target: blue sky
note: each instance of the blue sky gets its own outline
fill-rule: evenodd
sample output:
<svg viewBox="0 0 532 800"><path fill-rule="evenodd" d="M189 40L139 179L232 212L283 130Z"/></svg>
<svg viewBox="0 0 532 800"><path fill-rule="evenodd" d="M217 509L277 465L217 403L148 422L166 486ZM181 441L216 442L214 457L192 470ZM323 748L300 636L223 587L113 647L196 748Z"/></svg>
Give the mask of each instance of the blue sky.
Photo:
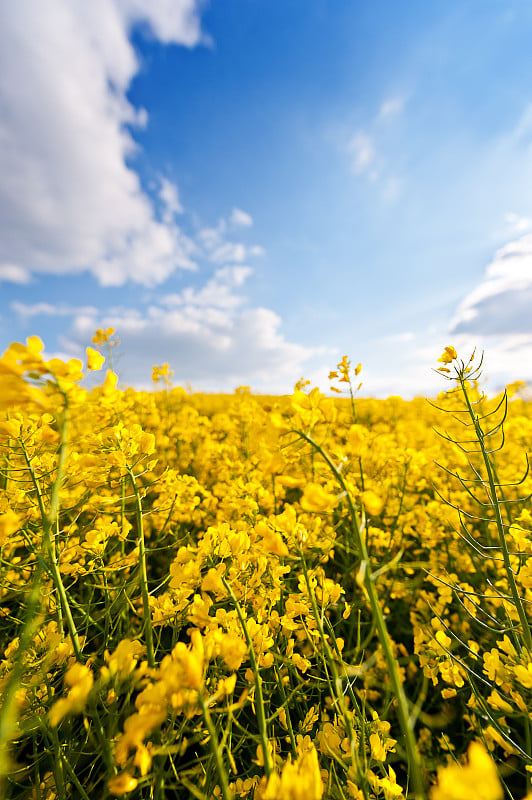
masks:
<svg viewBox="0 0 532 800"><path fill-rule="evenodd" d="M112 0L19 0L0 6L0 347L37 333L51 355L82 356L95 328L113 326L120 340L118 368L123 385L149 386L152 365L169 361L176 383L202 390L230 391L242 383L264 392L289 391L303 374L325 390L327 373L345 353L363 365L364 392L371 395L434 393L441 385L431 370L445 345L452 344L467 358L473 346L485 350L486 369L495 387L517 378L532 379L532 7L528 1L493 0L397 3L392 0Z"/></svg>

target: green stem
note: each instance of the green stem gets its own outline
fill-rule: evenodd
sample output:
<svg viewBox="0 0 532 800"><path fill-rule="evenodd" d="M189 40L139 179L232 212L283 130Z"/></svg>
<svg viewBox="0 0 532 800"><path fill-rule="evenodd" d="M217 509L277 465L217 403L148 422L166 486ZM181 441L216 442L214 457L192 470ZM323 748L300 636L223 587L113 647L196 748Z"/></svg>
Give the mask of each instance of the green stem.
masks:
<svg viewBox="0 0 532 800"><path fill-rule="evenodd" d="M149 595L147 577L146 554L145 542L143 526L142 507L140 495L134 474L131 467L128 464L126 467L132 486L135 498L135 507L139 555L139 579L143 605L143 612L146 635L147 653L148 663L150 668L155 668L155 660L153 638L153 631L151 621L151 613L149 603Z"/></svg>
<svg viewBox="0 0 532 800"><path fill-rule="evenodd" d="M361 768L357 751L357 742L346 703L335 661L324 631L322 619L308 573L308 569L301 548L300 555L302 559L304 576L314 616L319 632L324 651L321 655L326 674L330 692L339 713L343 717L345 731L350 743L351 760L363 793L365 800L369 800L369 790L367 774L367 764L364 769ZM358 712L361 731L364 735L365 726L355 699L354 709Z"/></svg>
<svg viewBox="0 0 532 800"><path fill-rule="evenodd" d="M199 703L202 711L203 717L209 733L211 750L215 761L219 780L220 780L223 800L233 800L233 794L229 787L228 779L222 756L222 749L219 743L215 727L206 702L200 689L198 695Z"/></svg>
<svg viewBox="0 0 532 800"><path fill-rule="evenodd" d="M264 701L262 689L262 680L260 674L258 665L253 646L241 608L233 591L222 575L222 581L234 604L245 637L254 676L256 698L255 699L255 705L261 743L263 754L266 777L269 778L273 770L273 766L269 749L269 742L267 732L267 725L264 706Z"/></svg>

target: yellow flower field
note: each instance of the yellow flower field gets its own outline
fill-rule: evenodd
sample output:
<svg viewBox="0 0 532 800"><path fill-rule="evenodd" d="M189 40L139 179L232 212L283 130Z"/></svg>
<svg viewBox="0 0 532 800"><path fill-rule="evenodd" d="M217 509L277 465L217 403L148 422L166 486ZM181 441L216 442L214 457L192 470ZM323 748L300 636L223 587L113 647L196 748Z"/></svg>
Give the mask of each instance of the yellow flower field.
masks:
<svg viewBox="0 0 532 800"><path fill-rule="evenodd" d="M529 621L532 598L532 481L526 455L532 439L532 407L518 384L491 400L481 395L477 360L461 362L451 346L440 357L443 392L437 400L356 399L360 368L344 358L331 373L333 399L301 382L290 397L252 396L244 387L229 395L193 394L172 386L169 365L154 368L155 392L120 390L111 369L91 392L79 386L85 366L77 361L43 360L41 340L32 336L25 345L13 344L0 360L0 796L44 800L75 798L251 798L258 800L392 800L493 800L532 797L532 640ZM112 331L98 331L87 354L87 369L100 370Z"/></svg>

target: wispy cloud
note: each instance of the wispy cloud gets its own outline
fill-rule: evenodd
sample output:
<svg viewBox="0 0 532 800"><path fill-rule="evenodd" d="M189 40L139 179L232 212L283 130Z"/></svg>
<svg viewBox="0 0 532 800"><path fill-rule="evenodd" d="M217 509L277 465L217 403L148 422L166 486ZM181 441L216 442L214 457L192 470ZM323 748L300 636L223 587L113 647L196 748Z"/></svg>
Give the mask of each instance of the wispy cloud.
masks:
<svg viewBox="0 0 532 800"><path fill-rule="evenodd" d="M365 125L358 128L350 137L345 146L345 150L350 158L352 171L358 176L365 176L373 183L379 182L382 187L383 194L387 200L394 201L399 194L401 183L399 179L390 172L385 154L385 141L393 121L404 109L407 100L402 96L392 96L383 101L378 111L369 119Z"/></svg>
<svg viewBox="0 0 532 800"><path fill-rule="evenodd" d="M251 227L253 224L253 220L250 214L238 208L233 208L230 219L230 223L234 226L239 227Z"/></svg>
<svg viewBox="0 0 532 800"><path fill-rule="evenodd" d="M366 172L371 168L375 161L376 155L376 149L372 138L366 133L359 131L352 138L348 144L348 150L352 159L352 167L355 173L359 175Z"/></svg>
<svg viewBox="0 0 532 800"><path fill-rule="evenodd" d="M66 304L55 304L44 302L40 302L32 304L26 304L19 301L14 301L9 305L15 313L24 318L29 318L39 316L75 316L82 315L97 316L98 310L92 306L74 306Z"/></svg>
<svg viewBox="0 0 532 800"><path fill-rule="evenodd" d="M163 204L163 219L166 224L171 225L175 215L183 214L184 210L180 202L179 197L178 189L177 185L163 176L160 180L160 184L159 196Z"/></svg>
<svg viewBox="0 0 532 800"><path fill-rule="evenodd" d="M524 217L511 212L505 215L505 220L514 234L520 234L524 233L532 228L532 219L528 217Z"/></svg>
<svg viewBox="0 0 532 800"><path fill-rule="evenodd" d="M400 96L394 96L396 97L391 97L385 100L382 104L377 115L377 120L384 120L394 116L402 112L405 106L406 101L404 97Z"/></svg>

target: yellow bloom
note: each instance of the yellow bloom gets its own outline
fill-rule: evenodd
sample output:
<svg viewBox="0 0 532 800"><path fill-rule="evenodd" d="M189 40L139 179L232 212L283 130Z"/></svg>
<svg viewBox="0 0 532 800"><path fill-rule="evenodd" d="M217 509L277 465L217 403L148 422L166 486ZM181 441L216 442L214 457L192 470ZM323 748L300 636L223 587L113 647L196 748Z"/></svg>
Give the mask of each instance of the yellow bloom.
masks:
<svg viewBox="0 0 532 800"><path fill-rule="evenodd" d="M371 516L378 516L382 511L384 504L383 500L374 492L371 490L366 490L360 495L365 511Z"/></svg>
<svg viewBox="0 0 532 800"><path fill-rule="evenodd" d="M110 675L118 675L120 680L125 680L135 670L138 659L144 653L146 648L138 640L123 639L111 655L107 650L105 653L105 659L107 663Z"/></svg>
<svg viewBox="0 0 532 800"><path fill-rule="evenodd" d="M289 761L284 764L280 778L275 772L270 777L263 800L321 800L324 788L319 767L317 753L312 743L309 748L302 751L294 764Z"/></svg>
<svg viewBox="0 0 532 800"><path fill-rule="evenodd" d="M503 793L495 764L483 745L475 741L470 744L468 751L468 763L464 766L454 763L438 770L438 784L431 789L430 800L472 800L502 800Z"/></svg>
<svg viewBox="0 0 532 800"><path fill-rule="evenodd" d="M119 796L132 791L137 787L138 781L127 772L124 772L119 775L112 777L108 782L108 788L111 794Z"/></svg>
<svg viewBox="0 0 532 800"><path fill-rule="evenodd" d="M337 504L337 497L328 493L319 484L313 483L308 483L305 487L301 501L301 507L306 511L332 511Z"/></svg>
<svg viewBox="0 0 532 800"><path fill-rule="evenodd" d="M527 688L532 688L532 664L530 661L527 666L519 665L514 666L513 669L515 675L519 683L523 686Z"/></svg>
<svg viewBox="0 0 532 800"><path fill-rule="evenodd" d="M438 360L438 362L442 362L444 364L450 363L457 358L457 352L453 346L447 346L444 350L443 354Z"/></svg>
<svg viewBox="0 0 532 800"><path fill-rule="evenodd" d="M0 547L4 545L12 535L16 533L22 526L22 520L20 516L10 509L7 509L4 513L0 515Z"/></svg>
<svg viewBox="0 0 532 800"><path fill-rule="evenodd" d="M94 334L92 338L92 342L97 345L99 345L107 343L109 339L115 332L115 331L111 326L106 329L97 329Z"/></svg>
<svg viewBox="0 0 532 800"><path fill-rule="evenodd" d="M371 751L373 758L377 760L382 762L386 760L386 750L382 742L380 736L376 733L370 734L369 740Z"/></svg>
<svg viewBox="0 0 532 800"><path fill-rule="evenodd" d="M56 727L63 718L68 715L82 712L84 708L89 694L93 685L93 675L88 667L77 662L66 672L64 679L65 685L71 687L69 692L66 698L61 698L55 702L49 712L49 722L52 727Z"/></svg>
<svg viewBox="0 0 532 800"><path fill-rule="evenodd" d="M16 438L20 435L21 429L21 422L17 419L11 419L0 422L0 435L7 436L12 438Z"/></svg>
<svg viewBox="0 0 532 800"><path fill-rule="evenodd" d="M87 347L87 366L89 370L95 371L100 370L105 360L105 356L100 353L91 347Z"/></svg>
<svg viewBox="0 0 532 800"><path fill-rule="evenodd" d="M145 745L141 744L138 748L134 760L134 764L139 767L140 772L142 776L145 776L148 772L151 766L152 760L151 754Z"/></svg>
<svg viewBox="0 0 532 800"><path fill-rule="evenodd" d="M116 390L116 386L118 381L118 377L113 371L107 370L106 377L102 387L104 396L108 396L113 395Z"/></svg>
<svg viewBox="0 0 532 800"><path fill-rule="evenodd" d="M82 363L79 359L69 359L67 363L57 358L53 358L45 364L50 373L59 379L63 379L68 382L78 382L83 378Z"/></svg>

